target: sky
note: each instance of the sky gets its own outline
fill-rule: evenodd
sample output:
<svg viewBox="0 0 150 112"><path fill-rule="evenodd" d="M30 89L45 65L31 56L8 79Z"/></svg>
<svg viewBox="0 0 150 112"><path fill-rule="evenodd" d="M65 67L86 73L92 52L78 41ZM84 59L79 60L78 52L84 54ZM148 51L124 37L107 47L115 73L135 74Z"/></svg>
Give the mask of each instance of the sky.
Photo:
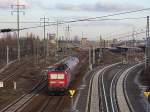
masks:
<svg viewBox="0 0 150 112"><path fill-rule="evenodd" d="M21 10L25 12L25 16L21 11L20 16L20 21L28 21L39 22L37 23L21 23L20 26L21 28L35 26L40 25L40 18L44 18L43 17L49 18L49 22L56 21L57 18L59 21L72 20L82 19L90 17L98 17L110 14L113 14L128 11L141 9L150 7L150 0L20 0L20 5L25 5L25 9ZM59 28L59 36L64 36L65 34L65 30L67 25L71 25L70 26L71 37L74 37L76 35L81 36L83 31L83 35L91 40L96 40L99 36L100 35L105 38L109 38L109 37L113 38L117 37L117 34L126 32L130 32L134 29L145 28L146 24L146 19L144 18L142 19L131 20L113 21L99 21L81 22L69 24L60 25ZM18 24L14 23L6 23L9 22L16 22L16 18L15 7L12 8L11 5L15 5L17 1L18 0L0 0L0 28L16 28ZM150 9L149 11L145 11L137 13L123 15L111 17L108 18L132 18L145 17L149 15ZM33 29L21 31L21 35L24 36L28 32L32 32L37 35L39 35L42 39L43 37L43 31L42 27L37 29ZM48 33L55 33L56 31L56 26L51 26L46 28ZM10 13L14 10L13 14Z"/></svg>

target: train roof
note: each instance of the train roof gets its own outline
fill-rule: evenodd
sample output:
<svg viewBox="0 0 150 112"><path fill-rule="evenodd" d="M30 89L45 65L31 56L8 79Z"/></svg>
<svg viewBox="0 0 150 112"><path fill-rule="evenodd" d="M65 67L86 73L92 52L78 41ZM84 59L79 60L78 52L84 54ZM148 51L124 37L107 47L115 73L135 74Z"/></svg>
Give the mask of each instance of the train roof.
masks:
<svg viewBox="0 0 150 112"><path fill-rule="evenodd" d="M60 64L58 65L51 68L50 67L48 71L53 72L61 72L65 70L66 70L67 66L66 64Z"/></svg>

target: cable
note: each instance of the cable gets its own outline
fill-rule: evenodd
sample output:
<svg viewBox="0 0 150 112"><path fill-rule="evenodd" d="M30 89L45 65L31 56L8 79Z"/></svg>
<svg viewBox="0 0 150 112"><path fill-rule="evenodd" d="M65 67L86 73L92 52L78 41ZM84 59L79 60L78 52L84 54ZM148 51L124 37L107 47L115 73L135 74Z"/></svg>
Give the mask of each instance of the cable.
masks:
<svg viewBox="0 0 150 112"><path fill-rule="evenodd" d="M77 22L88 21L90 21L94 19L100 19L113 16L121 15L133 13L138 12L149 10L150 10L150 8L145 8L143 9L142 9L130 11L123 12L119 13L111 14L103 16L90 18L83 19L68 21L64 21L61 23L58 24L64 24ZM44 27L44 26L39 25L41 26L36 26L24 28L19 29L22 30L37 28ZM49 26L58 25L55 23L51 24L45 26ZM106 19L105 18L105 20L106 20Z"/></svg>
<svg viewBox="0 0 150 112"><path fill-rule="evenodd" d="M109 18L111 19L106 19L94 20L88 20L91 21L99 21L112 20L112 21L119 20L131 20L140 19L144 19L148 17L139 17L137 18L125 18L113 19Z"/></svg>
<svg viewBox="0 0 150 112"><path fill-rule="evenodd" d="M133 34L131 33L130 35L128 32L129 35L118 37L117 39L125 38L130 37L132 37ZM146 31L142 31L140 32L136 32L135 36L136 35L142 34L147 32ZM121 35L121 34L120 33L120 35Z"/></svg>
<svg viewBox="0 0 150 112"><path fill-rule="evenodd" d="M21 21L23 22L19 22L22 23L41 23L38 21ZM0 21L0 23L16 23L18 22L12 21ZM48 23L54 24L56 22L45 22Z"/></svg>
<svg viewBox="0 0 150 112"><path fill-rule="evenodd" d="M111 20L115 21L116 20L128 20L139 19L143 19L147 17L139 17L137 18L127 18L113 19L107 19L93 20L88 20L89 21L100 21ZM37 28L44 27L40 25L38 26L31 27L25 28L20 29L22 30L30 29L34 28ZM79 22L77 21L71 21L65 22L67 21L63 21L60 23L58 24L63 24L70 23ZM52 26L57 24L53 22L53 24L45 25L48 26ZM86 20L86 21L87 21L87 20Z"/></svg>
<svg viewBox="0 0 150 112"><path fill-rule="evenodd" d="M130 20L134 19L132 20L137 19L143 19L147 17L138 17L136 18L121 18L117 19L111 18L107 19L93 20L87 20L90 21L100 21L111 20L115 20L113 21L118 20ZM38 21L21 21L23 22L19 22L22 23L41 23ZM18 22L12 21L0 21L0 23L16 23ZM57 22L47 22L45 23L55 24ZM66 22L67 21L63 21L61 22ZM63 23L59 23L61 24Z"/></svg>

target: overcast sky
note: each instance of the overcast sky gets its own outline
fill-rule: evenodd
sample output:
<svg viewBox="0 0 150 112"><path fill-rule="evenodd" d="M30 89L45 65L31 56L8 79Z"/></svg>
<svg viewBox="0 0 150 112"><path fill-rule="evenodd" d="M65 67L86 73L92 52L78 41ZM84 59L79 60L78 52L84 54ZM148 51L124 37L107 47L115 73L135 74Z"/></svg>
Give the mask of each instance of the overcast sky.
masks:
<svg viewBox="0 0 150 112"><path fill-rule="evenodd" d="M67 20L73 20L90 17L95 17L100 16L117 13L127 11L135 10L145 8L149 8L150 6L150 0L20 0L20 4L27 6L24 10L26 14L24 16L22 13L20 17L21 21L40 21L40 17L41 18L45 16L51 20L49 21L55 21L57 17L60 21ZM132 31L133 28L139 28L143 27L144 28L146 24L146 19L138 19L136 20L114 21L103 21L87 22L83 22L70 24L71 28L71 36L77 35L81 36L82 32L83 32L84 36L90 39L94 39L98 38L99 35L102 34L102 36L106 37L110 35L116 35L119 33L125 32ZM16 21L16 14L11 15L11 5L15 5L17 0L0 0L0 22L11 21ZM120 16L108 17L111 18L117 18L138 17L145 17L149 15L150 11L143 11L145 12L141 12L132 14L128 14ZM28 32L32 32L38 35L42 38L43 34L43 30L40 28L38 29L34 29L22 31L21 34L24 35ZM0 23L0 28L16 28L16 24ZM64 35L65 29L65 28L68 24L64 25L61 25L59 29L59 34L60 36ZM40 23L29 24L25 23L21 23L21 27L27 27L40 25ZM56 27L54 26L50 26L52 27L47 27L47 32L51 33L55 33L56 31Z"/></svg>

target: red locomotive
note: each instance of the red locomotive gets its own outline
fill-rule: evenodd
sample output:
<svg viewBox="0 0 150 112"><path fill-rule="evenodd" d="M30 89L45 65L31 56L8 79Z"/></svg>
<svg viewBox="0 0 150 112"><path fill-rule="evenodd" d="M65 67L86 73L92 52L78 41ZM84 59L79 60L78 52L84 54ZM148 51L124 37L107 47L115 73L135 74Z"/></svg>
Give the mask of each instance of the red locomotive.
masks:
<svg viewBox="0 0 150 112"><path fill-rule="evenodd" d="M73 56L69 57L64 61L59 64L56 65L48 69L48 91L49 93L58 91L61 92L65 92L68 88L70 84L73 80L75 76L76 69L79 62L79 59L76 57L71 57Z"/></svg>

